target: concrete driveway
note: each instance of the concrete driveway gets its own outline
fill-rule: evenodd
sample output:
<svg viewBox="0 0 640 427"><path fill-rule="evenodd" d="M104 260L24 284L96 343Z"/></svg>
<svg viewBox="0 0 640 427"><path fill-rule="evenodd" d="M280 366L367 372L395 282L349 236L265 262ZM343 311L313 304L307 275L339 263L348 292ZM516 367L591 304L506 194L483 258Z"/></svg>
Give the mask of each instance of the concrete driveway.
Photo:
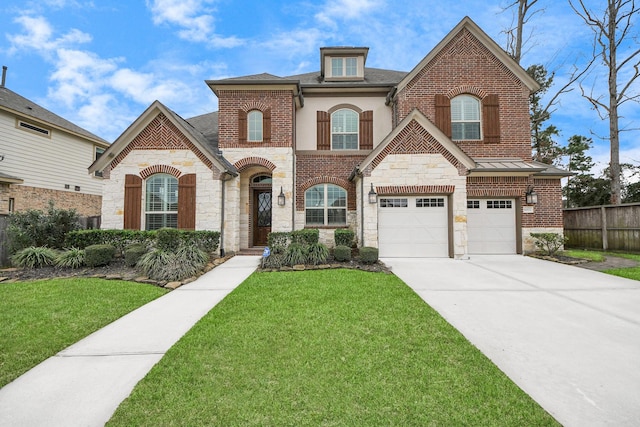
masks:
<svg viewBox="0 0 640 427"><path fill-rule="evenodd" d="M474 256L469 260L435 259L382 259L384 263L430 305L463 334L517 384L560 422L566 426L640 426L640 282L620 278L589 270L516 255Z"/></svg>

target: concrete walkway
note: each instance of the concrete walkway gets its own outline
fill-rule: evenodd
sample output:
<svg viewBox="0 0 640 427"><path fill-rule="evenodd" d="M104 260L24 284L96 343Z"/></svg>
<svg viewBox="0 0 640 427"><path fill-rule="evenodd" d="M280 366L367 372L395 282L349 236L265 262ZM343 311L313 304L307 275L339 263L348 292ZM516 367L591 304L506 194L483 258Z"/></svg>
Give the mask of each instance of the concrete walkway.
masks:
<svg viewBox="0 0 640 427"><path fill-rule="evenodd" d="M422 298L463 334L516 383L564 426L640 426L640 283L581 268L520 256L474 256L468 261L445 259L383 259L385 263Z"/></svg>
<svg viewBox="0 0 640 427"><path fill-rule="evenodd" d="M134 311L43 362L0 390L0 426L66 426L102 426L108 421L117 407L131 392L134 387L177 341L203 316L250 275L258 267L260 256L236 256L187 285L181 287Z"/></svg>

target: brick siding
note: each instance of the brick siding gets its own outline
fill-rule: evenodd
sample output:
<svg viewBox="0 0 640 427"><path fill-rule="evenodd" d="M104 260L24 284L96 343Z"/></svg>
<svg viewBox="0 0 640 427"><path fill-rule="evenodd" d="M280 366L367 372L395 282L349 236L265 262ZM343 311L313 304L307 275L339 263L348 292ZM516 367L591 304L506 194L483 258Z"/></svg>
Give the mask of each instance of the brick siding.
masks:
<svg viewBox="0 0 640 427"><path fill-rule="evenodd" d="M14 198L14 208L16 212L25 211L31 209L46 211L49 206L49 201L53 201L56 208L61 209L75 209L80 216L99 216L101 212L102 196L87 194L71 191L65 191L32 187L21 185L10 185L0 187L0 214L8 214L9 198Z"/></svg>

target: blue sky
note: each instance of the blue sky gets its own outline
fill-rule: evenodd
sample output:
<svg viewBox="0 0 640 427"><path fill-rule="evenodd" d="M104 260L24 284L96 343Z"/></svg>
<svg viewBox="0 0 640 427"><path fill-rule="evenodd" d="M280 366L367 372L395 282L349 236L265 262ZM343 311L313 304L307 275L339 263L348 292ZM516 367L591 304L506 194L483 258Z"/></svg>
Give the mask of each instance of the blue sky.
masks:
<svg viewBox="0 0 640 427"><path fill-rule="evenodd" d="M317 0L313 1L231 0L117 0L111 1L55 0L4 0L0 6L0 65L8 66L7 87L112 142L156 98L185 118L217 110L217 100L203 81L265 72L283 76L319 70L319 48L325 46L366 46L370 48L367 66L409 71L465 16L469 16L501 46L506 46L504 30L512 25L512 12L503 10L511 1L464 0L459 2L420 0ZM536 63L556 71L556 82L561 85L574 64L582 64L591 51L592 34L565 1L539 0L542 10L532 17L528 27L530 32L522 62L523 67ZM551 120L561 131L559 142L563 145L571 135L607 135L607 127L577 89L563 96ZM622 133L621 161L640 164L640 130ZM640 128L640 105L629 102L623 110L622 127ZM601 167L608 161L608 142L593 136L596 146L590 153ZM595 69L587 78L585 85L601 93L607 77L603 69ZM596 7L603 1L586 1ZM634 93L639 93L640 84L635 84Z"/></svg>

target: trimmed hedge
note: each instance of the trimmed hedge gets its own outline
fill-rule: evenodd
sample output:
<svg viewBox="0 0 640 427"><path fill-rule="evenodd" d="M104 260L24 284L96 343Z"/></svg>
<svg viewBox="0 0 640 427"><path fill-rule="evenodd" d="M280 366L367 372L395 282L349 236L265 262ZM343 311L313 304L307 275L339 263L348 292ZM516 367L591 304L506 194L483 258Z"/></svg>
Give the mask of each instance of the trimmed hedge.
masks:
<svg viewBox="0 0 640 427"><path fill-rule="evenodd" d="M355 239L355 232L349 229L336 229L334 232L334 240L336 246L343 246L352 247Z"/></svg>
<svg viewBox="0 0 640 427"><path fill-rule="evenodd" d="M334 258L338 261L343 262L347 261L351 261L351 248L343 245L339 245L341 246L336 246L334 249Z"/></svg>
<svg viewBox="0 0 640 427"><path fill-rule="evenodd" d="M107 265L114 259L116 248L111 245L104 244L102 245L90 245L85 248L85 264L89 267L93 267Z"/></svg>
<svg viewBox="0 0 640 427"><path fill-rule="evenodd" d="M371 264L375 263L378 259L378 248L370 247L362 247L361 249L360 247L359 255L362 262L366 264Z"/></svg>
<svg viewBox="0 0 640 427"><path fill-rule="evenodd" d="M130 245L125 248L124 255L125 265L132 267L136 265L139 260L147 251L146 245L139 243L135 243Z"/></svg>
<svg viewBox="0 0 640 427"><path fill-rule="evenodd" d="M284 254L291 241L291 232L272 232L268 234L267 241L268 246L272 254Z"/></svg>
<svg viewBox="0 0 640 427"><path fill-rule="evenodd" d="M292 243L296 243L304 245L310 245L315 244L319 242L319 229L302 229L291 232L291 239Z"/></svg>

